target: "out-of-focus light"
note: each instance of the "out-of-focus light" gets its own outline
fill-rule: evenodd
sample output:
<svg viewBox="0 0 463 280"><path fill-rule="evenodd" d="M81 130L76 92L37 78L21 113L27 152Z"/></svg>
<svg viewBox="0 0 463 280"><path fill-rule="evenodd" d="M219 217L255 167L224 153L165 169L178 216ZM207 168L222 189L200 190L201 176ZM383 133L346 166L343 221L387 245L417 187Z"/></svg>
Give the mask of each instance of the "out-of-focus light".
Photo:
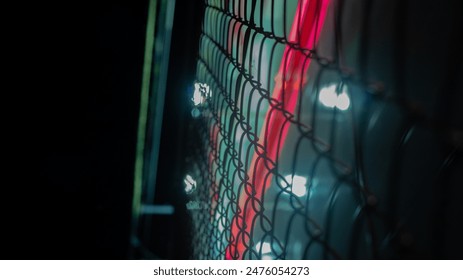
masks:
<svg viewBox="0 0 463 280"><path fill-rule="evenodd" d="M204 83L201 85L203 85L205 94L204 94L206 98L211 98L212 96L212 91L210 89L209 85L208 85Z"/></svg>
<svg viewBox="0 0 463 280"><path fill-rule="evenodd" d="M194 106L198 106L203 104L207 101L205 100L212 97L212 92L208 84L204 83L195 83L194 86L194 91L192 99Z"/></svg>
<svg viewBox="0 0 463 280"><path fill-rule="evenodd" d="M198 118L201 114L200 110L198 108L194 108L191 110L191 114L193 118Z"/></svg>
<svg viewBox="0 0 463 280"><path fill-rule="evenodd" d="M332 86L322 88L320 91L319 97L319 101L325 106L330 108L334 108L336 106L337 102L336 85L332 85Z"/></svg>
<svg viewBox="0 0 463 280"><path fill-rule="evenodd" d="M258 242L255 247L255 250L259 253L261 254L261 260L272 260L276 259L275 253L278 254L282 253L281 252L281 248L280 250L276 244L274 244L273 250L277 250L276 251L272 251L272 246L270 242ZM274 247L277 246L277 248Z"/></svg>
<svg viewBox="0 0 463 280"><path fill-rule="evenodd" d="M258 242L255 247L257 252L261 252L263 254L268 254L272 252L271 248L271 244L268 242Z"/></svg>
<svg viewBox="0 0 463 280"><path fill-rule="evenodd" d="M199 83L195 83L194 85L195 89L193 95L192 100L195 106L197 106L201 104L202 102L202 95L200 89L200 85Z"/></svg>
<svg viewBox="0 0 463 280"><path fill-rule="evenodd" d="M190 175L186 175L185 180L184 178L185 188L185 192L188 194L192 193L195 189L196 189L197 185L196 181Z"/></svg>
<svg viewBox="0 0 463 280"><path fill-rule="evenodd" d="M337 97L337 102L336 107L341 110L347 110L349 108L350 104L350 100L347 94L343 92Z"/></svg>
<svg viewBox="0 0 463 280"><path fill-rule="evenodd" d="M286 183L287 181L290 186L291 184L291 192L295 195L299 197L304 197L307 193L307 185L306 187L307 182L307 178L302 176L294 175L295 176L290 175L286 175L285 178L286 182L282 179L281 184L285 189L288 185Z"/></svg>
<svg viewBox="0 0 463 280"><path fill-rule="evenodd" d="M335 107L342 111L347 110L350 106L350 101L349 97L346 92L342 92L338 95L336 92L336 85L330 85L330 86L322 88L320 91L319 97L319 101L325 106L329 108L333 108Z"/></svg>

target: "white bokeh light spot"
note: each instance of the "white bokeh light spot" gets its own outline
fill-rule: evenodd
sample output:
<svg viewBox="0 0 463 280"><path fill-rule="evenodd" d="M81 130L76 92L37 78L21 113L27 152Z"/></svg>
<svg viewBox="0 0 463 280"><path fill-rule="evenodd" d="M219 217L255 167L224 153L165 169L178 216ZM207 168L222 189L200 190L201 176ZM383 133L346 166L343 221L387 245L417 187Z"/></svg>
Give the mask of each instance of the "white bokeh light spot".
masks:
<svg viewBox="0 0 463 280"><path fill-rule="evenodd" d="M319 99L321 103L325 106L329 108L333 108L336 106L337 102L336 86L334 85L331 86L322 88L319 95Z"/></svg>
<svg viewBox="0 0 463 280"><path fill-rule="evenodd" d="M192 100L195 106L197 106L201 104L202 97L200 89L200 85L199 83L195 83L194 87L195 87L193 95Z"/></svg>
<svg viewBox="0 0 463 280"><path fill-rule="evenodd" d="M286 184L287 181L289 185L293 185L291 187L291 192L295 195L299 197L304 197L307 193L307 185L306 187L307 182L307 178L302 176L294 175L295 176L289 175L288 175L283 178L285 178L286 182L283 180L281 182L282 186L286 188L288 185Z"/></svg>
<svg viewBox="0 0 463 280"><path fill-rule="evenodd" d="M260 253L264 254L262 255L271 253L271 244L268 242L262 242L264 243L258 242L255 247L257 252L262 252Z"/></svg>
<svg viewBox="0 0 463 280"><path fill-rule="evenodd" d="M197 186L196 180L193 179L192 176L188 175L187 174L184 180L185 186L185 192L188 194L192 193L196 188Z"/></svg>
<svg viewBox="0 0 463 280"><path fill-rule="evenodd" d="M203 105L206 101L206 99L208 99L212 97L212 91L207 83L195 83L194 86L194 91L192 99L194 106L198 106Z"/></svg>
<svg viewBox="0 0 463 280"><path fill-rule="evenodd" d="M347 110L350 106L350 100L348 96L345 92L344 92L337 96L337 102L336 107L340 110Z"/></svg>
<svg viewBox="0 0 463 280"><path fill-rule="evenodd" d="M319 99L319 100L325 107L332 108L336 107L338 109L343 111L348 109L350 106L350 99L346 92L344 91L342 92L338 95L336 91L336 85L329 85L331 86L324 87L320 90ZM345 90L346 88L347 87L342 88Z"/></svg>

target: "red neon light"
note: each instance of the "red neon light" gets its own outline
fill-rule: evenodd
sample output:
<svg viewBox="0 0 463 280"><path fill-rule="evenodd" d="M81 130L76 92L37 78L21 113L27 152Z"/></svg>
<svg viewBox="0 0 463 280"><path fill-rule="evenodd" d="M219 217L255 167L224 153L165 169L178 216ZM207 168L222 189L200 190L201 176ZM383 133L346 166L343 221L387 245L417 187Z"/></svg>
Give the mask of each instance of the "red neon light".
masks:
<svg viewBox="0 0 463 280"><path fill-rule="evenodd" d="M261 200L262 194L269 188L272 176L267 166L276 161L278 151L283 147L288 133L289 125L283 112L270 107L266 114L265 121L260 134L260 144L265 145L267 160L262 158L255 152L248 174L251 179L251 183L255 188L257 198ZM305 60L305 54L287 45L285 49L278 73L275 78L276 82L271 98L283 103L283 110L294 113L299 94L300 79L305 77L310 64L310 60ZM296 11L289 38L289 42L297 42L305 49L313 49L316 43L314 38L318 38L324 22L328 5L331 0L302 0ZM239 207L243 213L236 213L232 221L231 232L234 242L230 243L226 249L226 259L233 259L242 258L249 239L250 227L257 214L252 205L253 199L245 187L240 196Z"/></svg>

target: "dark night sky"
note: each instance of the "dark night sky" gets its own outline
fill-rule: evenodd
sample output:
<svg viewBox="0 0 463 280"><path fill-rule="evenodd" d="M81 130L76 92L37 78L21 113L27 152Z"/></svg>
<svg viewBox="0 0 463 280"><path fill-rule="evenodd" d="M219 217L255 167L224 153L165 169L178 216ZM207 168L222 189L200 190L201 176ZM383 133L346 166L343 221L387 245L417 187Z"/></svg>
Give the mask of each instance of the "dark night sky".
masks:
<svg viewBox="0 0 463 280"><path fill-rule="evenodd" d="M3 221L0 257L8 259L61 259L126 258L128 226L130 217L133 175L133 167L144 44L147 1L98 1L98 5L91 1L79 1L71 3L46 6L41 4L22 15L26 20L18 36L20 40L25 40L27 58L21 64L24 80L19 81L22 95L17 95L18 109L11 134L15 149L10 162L12 180L5 179L10 188Z"/></svg>

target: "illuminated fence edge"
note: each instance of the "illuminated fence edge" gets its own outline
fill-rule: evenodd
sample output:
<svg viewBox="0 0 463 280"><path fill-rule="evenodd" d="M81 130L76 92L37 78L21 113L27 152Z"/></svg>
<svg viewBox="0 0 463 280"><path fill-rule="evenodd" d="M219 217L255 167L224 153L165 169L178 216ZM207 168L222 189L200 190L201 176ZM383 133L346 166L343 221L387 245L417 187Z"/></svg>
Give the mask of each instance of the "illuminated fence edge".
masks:
<svg viewBox="0 0 463 280"><path fill-rule="evenodd" d="M193 224L193 258L208 259L288 259L393 258L420 255L420 244L426 237L416 236L423 230L434 230L433 221L410 221L413 211L422 211L432 199L432 188L457 155L459 142L450 144L445 152L440 151L440 130L452 131L451 127L436 123L432 107L433 97L412 95L405 96L397 77L386 72L378 52L365 33L371 11L371 1L360 1L348 6L341 0L274 1L206 1L206 5L197 68L197 80L192 98L192 114L194 118L190 128L188 171L185 178L186 192L196 204L190 204ZM430 159L424 162L420 157L425 151ZM395 70L396 65L388 64L389 70ZM377 58L368 60L367 55Z"/></svg>

